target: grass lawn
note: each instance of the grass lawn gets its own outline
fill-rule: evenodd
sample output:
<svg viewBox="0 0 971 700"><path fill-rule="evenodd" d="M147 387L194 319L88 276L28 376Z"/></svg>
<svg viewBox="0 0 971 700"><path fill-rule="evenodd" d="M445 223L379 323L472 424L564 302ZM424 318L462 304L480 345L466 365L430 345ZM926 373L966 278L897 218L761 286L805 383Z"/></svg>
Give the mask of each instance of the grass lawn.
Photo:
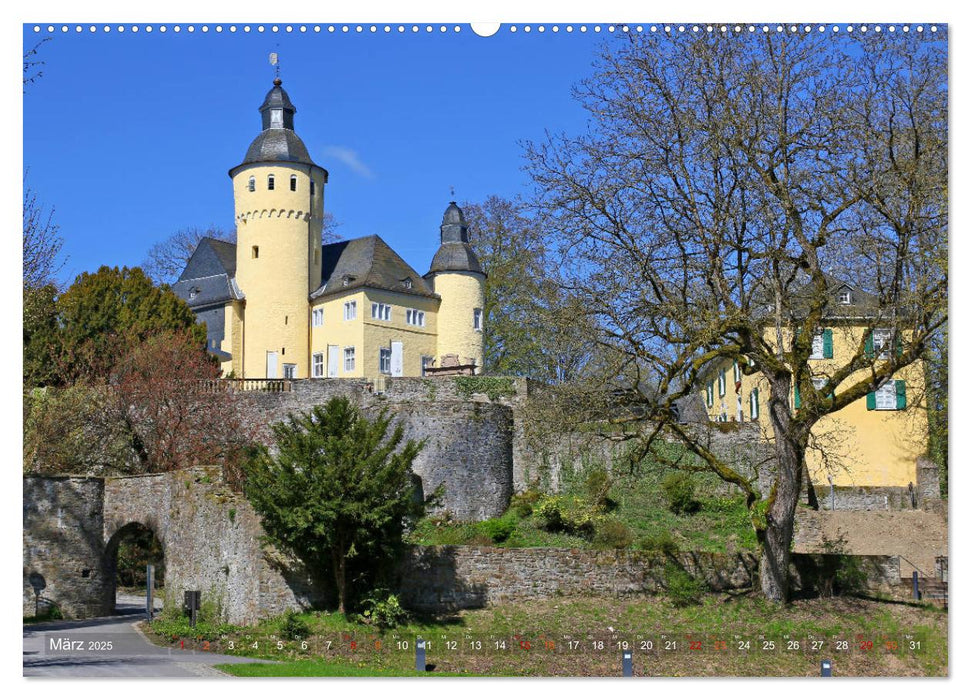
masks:
<svg viewBox="0 0 971 700"><path fill-rule="evenodd" d="M700 605L678 608L663 598L647 597L623 600L602 598L558 599L505 604L449 616L415 619L396 630L382 632L334 613L314 612L297 616L307 626L302 638L287 639L282 617L251 627L210 630L210 651L281 661L271 665L227 665L219 668L234 675L296 676L405 676L414 674L416 638L430 642L425 662L435 667L425 675L549 676L619 676L623 648L633 651L635 675L676 676L818 676L822 659L832 660L835 676L947 676L947 612L933 607L853 598L824 598L796 601L785 607L774 606L755 595L732 596L709 594ZM160 643L180 644L179 630L172 621L156 623ZM187 645L205 643L191 638Z"/></svg>
<svg viewBox="0 0 971 700"><path fill-rule="evenodd" d="M346 663L331 662L319 659L308 659L276 664L255 663L245 664L221 664L214 667L235 676L244 677L429 677L429 673L420 673L412 669L397 670L393 669L383 669ZM460 676L469 674L451 673L434 673L435 676Z"/></svg>
<svg viewBox="0 0 971 700"><path fill-rule="evenodd" d="M647 542L663 537L670 539L679 550L713 552L756 551L756 540L742 494L726 495L726 487L714 474L702 473L693 475L699 509L694 513L677 515L670 510L661 485L664 474L656 469L644 469L639 476L624 475L616 477L608 493L611 506L603 515L621 522L629 529L631 537L630 549L650 548ZM497 540L489 536L489 523L449 523L436 516L423 519L409 537L410 542L421 545L489 545L503 547L550 547L589 548L595 546L593 538L545 530L536 516L519 517L513 508L502 517L512 521L515 527L505 539ZM566 492L583 496L582 478L578 477L568 482Z"/></svg>

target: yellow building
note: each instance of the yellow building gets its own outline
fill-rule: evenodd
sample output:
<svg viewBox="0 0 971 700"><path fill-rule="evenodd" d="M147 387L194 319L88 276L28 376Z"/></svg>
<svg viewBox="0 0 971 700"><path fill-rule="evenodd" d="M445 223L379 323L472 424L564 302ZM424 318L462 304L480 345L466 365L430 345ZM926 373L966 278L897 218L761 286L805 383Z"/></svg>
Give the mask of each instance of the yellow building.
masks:
<svg viewBox="0 0 971 700"><path fill-rule="evenodd" d="M928 436L923 363L919 360L901 370L875 391L837 412L823 417L813 428L813 438L805 457L812 484L827 487L831 481L836 486L870 487L883 486L906 487L917 482L917 458L926 453ZM890 356L890 328L872 327L876 298L845 283L833 284L827 312L813 340L809 366L814 386L821 389L834 369L847 365L863 341L866 354L876 360ZM718 422L758 422L766 440L772 440L773 430L767 413L769 390L767 381L759 374L744 376L737 362L725 361L709 368L702 380L702 397L709 419ZM852 374L836 388L836 392L866 377L869 370L864 369ZM794 387L790 397L790 406L798 412L801 402L798 387ZM774 328L764 334L764 341L774 349L776 342ZM792 335L784 330L783 341L786 350L791 348Z"/></svg>
<svg viewBox="0 0 971 700"><path fill-rule="evenodd" d="M424 277L416 272L377 235L324 245L321 241L327 171L313 161L294 128L295 107L277 78L260 108L263 129L249 147L241 164L228 171L233 183L237 244L209 239L201 241L173 289L207 325L210 351L220 359L225 373L240 378L272 378L416 376L435 371L474 373L483 363L484 272L468 240L468 228L460 208L452 201L446 209L440 231L441 245Z"/></svg>

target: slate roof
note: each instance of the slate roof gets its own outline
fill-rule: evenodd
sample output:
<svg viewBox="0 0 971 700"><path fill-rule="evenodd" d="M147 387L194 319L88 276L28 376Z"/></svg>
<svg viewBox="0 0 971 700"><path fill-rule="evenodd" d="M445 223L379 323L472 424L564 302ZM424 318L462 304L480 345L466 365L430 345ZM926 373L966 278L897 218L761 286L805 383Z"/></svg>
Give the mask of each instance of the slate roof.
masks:
<svg viewBox="0 0 971 700"><path fill-rule="evenodd" d="M460 242L446 242L441 245L433 258L428 274L447 271L465 271L482 273L482 268L477 256L468 243Z"/></svg>
<svg viewBox="0 0 971 700"><path fill-rule="evenodd" d="M321 167L312 160L307 148L295 131L294 116L296 109L285 90L281 86L282 81L277 78L260 107L262 130L251 143L242 162L230 171L231 176L239 168L248 164L263 162L293 162ZM271 126L271 112L278 112L282 118L275 126Z"/></svg>
<svg viewBox="0 0 971 700"><path fill-rule="evenodd" d="M322 246L322 268L321 273L322 285L310 295L312 299L362 287L381 289L431 298L440 299L427 282L377 235L363 237Z"/></svg>
<svg viewBox="0 0 971 700"><path fill-rule="evenodd" d="M236 244L206 237L201 240L189 260L180 278L172 287L172 291L186 302L192 310L240 298L239 291L235 286L234 279L236 268Z"/></svg>
<svg viewBox="0 0 971 700"><path fill-rule="evenodd" d="M823 318L831 320L856 320L872 318L878 315L880 310L879 298L846 281L827 275L827 304L823 312ZM789 297L789 311L796 318L808 311L809 305L816 291L810 281L792 292ZM850 303L846 304L839 301L839 296L842 291L850 292ZM767 302L765 309L767 315L772 316L774 306Z"/></svg>
<svg viewBox="0 0 971 700"><path fill-rule="evenodd" d="M440 229L441 245L433 258L429 271L426 277L438 272L457 271L473 272L484 274L479 259L469 244L468 227L461 209L453 200L445 211Z"/></svg>

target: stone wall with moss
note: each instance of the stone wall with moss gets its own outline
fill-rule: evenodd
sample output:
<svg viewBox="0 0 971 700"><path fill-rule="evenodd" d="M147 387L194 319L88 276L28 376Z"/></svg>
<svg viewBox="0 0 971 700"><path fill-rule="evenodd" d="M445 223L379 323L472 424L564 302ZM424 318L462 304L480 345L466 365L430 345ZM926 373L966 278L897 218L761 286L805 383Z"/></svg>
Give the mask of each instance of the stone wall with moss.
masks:
<svg viewBox="0 0 971 700"><path fill-rule="evenodd" d="M44 599L57 605L66 617L80 618L110 615L114 606L114 563L122 529L135 522L150 528L162 544L166 566L165 607L181 607L185 590L201 590L205 613L233 624L245 624L292 609L326 602L326 593L316 587L305 570L298 564L263 544L259 518L246 500L219 481L217 468L200 468L163 474L118 478L29 477L24 478L24 615L34 614L34 581L45 580Z"/></svg>

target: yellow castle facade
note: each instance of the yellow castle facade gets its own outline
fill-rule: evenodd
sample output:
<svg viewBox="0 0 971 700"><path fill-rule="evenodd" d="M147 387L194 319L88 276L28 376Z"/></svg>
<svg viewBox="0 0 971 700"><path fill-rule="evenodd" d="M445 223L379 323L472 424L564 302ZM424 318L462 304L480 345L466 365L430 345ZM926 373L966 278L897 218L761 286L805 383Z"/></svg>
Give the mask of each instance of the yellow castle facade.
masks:
<svg viewBox="0 0 971 700"><path fill-rule="evenodd" d="M897 372L892 378L864 398L820 419L813 429L813 437L806 454L806 464L811 482L816 486L903 487L917 483L917 458L927 453L928 431L923 361L918 360ZM832 308L837 312L827 314L814 336L809 365L814 386L819 389L836 369L849 363L862 342L867 356L877 362L889 356L891 329L875 327L868 313L868 294L843 283L833 290ZM773 440L773 430L768 413L769 385L760 374L745 376L737 362L724 361L708 369L702 382L701 397L711 422L757 422L765 440ZM870 370L862 369L848 377L835 391L866 378ZM802 404L798 386L790 393L790 407L797 412ZM764 340L769 347L775 347L776 335L773 329L765 331ZM784 330L782 338L787 351L792 342L792 333Z"/></svg>
<svg viewBox="0 0 971 700"><path fill-rule="evenodd" d="M475 373L483 364L484 272L470 244L462 210L452 201L447 207L440 230L440 246L426 275L420 275L377 235L322 245L321 238L328 171L314 162L294 129L295 108L277 78L260 108L263 129L250 146L242 163L230 170L235 203L236 245L207 238L200 243L173 289L207 325L210 351L220 359L225 375L240 378L311 378L417 376L436 372Z"/></svg>

